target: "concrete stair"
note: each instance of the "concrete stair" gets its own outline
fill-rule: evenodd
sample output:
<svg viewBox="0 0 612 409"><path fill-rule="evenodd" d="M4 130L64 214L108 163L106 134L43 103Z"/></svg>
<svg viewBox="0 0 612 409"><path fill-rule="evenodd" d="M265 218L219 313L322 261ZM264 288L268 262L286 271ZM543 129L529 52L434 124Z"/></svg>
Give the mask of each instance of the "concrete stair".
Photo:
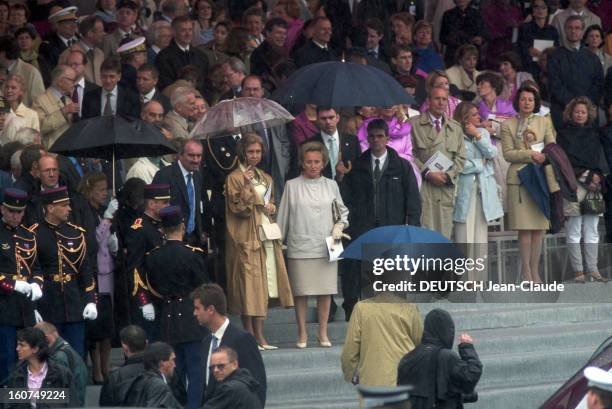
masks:
<svg viewBox="0 0 612 409"><path fill-rule="evenodd" d="M466 330L472 335L484 367L483 375L478 386L479 402L465 405L468 409L536 409L573 374L585 364L599 344L612 335L612 302L612 284L593 283L584 285L570 285L557 298L559 303L452 303L442 299L432 303L418 303L422 316L435 307L449 310L455 321L458 334ZM311 304L308 311L309 348L300 351L294 347L297 332L293 310L272 309L266 322L265 333L270 344L281 346L280 350L263 352L268 378L268 398L266 409L351 409L357 407L357 395L354 387L344 381L340 367L340 358L347 326L340 306L334 323L329 324L329 336L334 345L331 349L318 347L317 339L316 308ZM88 388L88 404L96 404L99 387ZM118 365L121 361L119 350L114 350L114 360ZM239 323L238 317L232 317L232 322ZM589 303L579 302L588 299Z"/></svg>

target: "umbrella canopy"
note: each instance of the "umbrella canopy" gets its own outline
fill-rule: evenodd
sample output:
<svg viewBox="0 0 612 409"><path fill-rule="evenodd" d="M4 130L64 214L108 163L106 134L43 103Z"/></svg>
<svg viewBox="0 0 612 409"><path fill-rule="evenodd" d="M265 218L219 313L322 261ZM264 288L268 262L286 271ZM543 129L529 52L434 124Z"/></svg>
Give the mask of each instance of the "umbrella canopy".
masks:
<svg viewBox="0 0 612 409"><path fill-rule="evenodd" d="M413 104L415 101L393 77L381 70L371 66L333 61L318 63L305 66L290 76L286 83L275 92L273 98L284 106L293 106L299 104L312 104L334 108L362 106L387 107L399 104Z"/></svg>
<svg viewBox="0 0 612 409"><path fill-rule="evenodd" d="M263 98L247 97L242 97L229 100L222 101L208 110L200 120L196 124L190 134L190 137L218 137L230 134L238 130L242 132L256 131L256 124L260 127L269 128L285 124L295 119L286 109L274 101Z"/></svg>
<svg viewBox="0 0 612 409"><path fill-rule="evenodd" d="M534 164L529 164L517 172L522 184L543 214L549 219L551 214L550 195L543 166Z"/></svg>
<svg viewBox="0 0 612 409"><path fill-rule="evenodd" d="M451 245L454 250L454 244L438 232L423 228L406 225L395 225L391 226L384 226L372 229L363 234L349 244L341 256L347 258L365 260L375 257L390 250L399 248L403 245L415 245L421 247L429 245ZM438 251L442 246L435 246ZM372 249L376 254L370 254ZM368 250L368 246L373 248Z"/></svg>
<svg viewBox="0 0 612 409"><path fill-rule="evenodd" d="M141 157L146 156L159 156L171 153L176 153L175 149L156 126L139 120L129 120L119 116L101 116L80 121L71 126L53 145L48 151L66 156L89 158L97 158L109 160Z"/></svg>

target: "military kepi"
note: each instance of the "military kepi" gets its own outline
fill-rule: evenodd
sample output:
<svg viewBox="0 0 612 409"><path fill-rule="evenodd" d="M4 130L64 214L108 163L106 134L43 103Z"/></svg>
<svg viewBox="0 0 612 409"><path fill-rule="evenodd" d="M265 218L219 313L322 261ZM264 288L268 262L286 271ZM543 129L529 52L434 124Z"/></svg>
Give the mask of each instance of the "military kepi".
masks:
<svg viewBox="0 0 612 409"><path fill-rule="evenodd" d="M60 10L53 14L49 16L48 20L55 23L59 23L65 21L69 21L78 22L77 13L78 7L72 6Z"/></svg>
<svg viewBox="0 0 612 409"><path fill-rule="evenodd" d="M145 37L139 37L133 40L122 40L120 46L117 50L118 55L127 55L136 53L141 52L147 52L145 41Z"/></svg>
<svg viewBox="0 0 612 409"><path fill-rule="evenodd" d="M147 184L144 189L144 199L166 200L170 200L170 184Z"/></svg>
<svg viewBox="0 0 612 409"><path fill-rule="evenodd" d="M40 193L40 197L42 204L46 205L51 204L55 204L63 202L70 200L69 199L68 191L66 186L61 186L59 187L45 190Z"/></svg>
<svg viewBox="0 0 612 409"><path fill-rule="evenodd" d="M372 408L385 407L385 405L397 405L404 402L408 403L410 395L409 393L412 389L412 386L383 387L370 387L359 385L358 384L357 389L360 395L360 408Z"/></svg>
<svg viewBox="0 0 612 409"><path fill-rule="evenodd" d="M588 386L603 390L605 391L612 392L612 374L608 372L597 367L592 366L584 369L583 373L588 380Z"/></svg>
<svg viewBox="0 0 612 409"><path fill-rule="evenodd" d="M6 188L4 191L4 198L2 204L6 207L12 210L21 211L25 209L27 202L28 196L26 192L22 190L15 188Z"/></svg>
<svg viewBox="0 0 612 409"><path fill-rule="evenodd" d="M181 212L181 208L178 206L168 206L168 207L161 209L159 213L160 219L161 217L162 227L166 228L171 227L175 227L183 223L183 220Z"/></svg>

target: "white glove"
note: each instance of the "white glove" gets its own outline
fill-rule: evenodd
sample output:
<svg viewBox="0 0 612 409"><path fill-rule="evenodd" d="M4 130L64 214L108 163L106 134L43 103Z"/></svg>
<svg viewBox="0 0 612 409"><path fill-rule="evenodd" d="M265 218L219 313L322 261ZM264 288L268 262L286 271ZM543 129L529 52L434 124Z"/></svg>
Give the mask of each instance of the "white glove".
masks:
<svg viewBox="0 0 612 409"><path fill-rule="evenodd" d="M118 251L118 237L117 239L116 233L114 233L108 237L107 245L109 250L112 254L116 254Z"/></svg>
<svg viewBox="0 0 612 409"><path fill-rule="evenodd" d="M94 320L96 319L98 314L97 311L96 304L94 303L88 303L85 307L83 313L83 318L86 320Z"/></svg>
<svg viewBox="0 0 612 409"><path fill-rule="evenodd" d="M343 236L343 232L344 224L342 223L336 223L333 227L331 234L332 238L335 240L341 240Z"/></svg>
<svg viewBox="0 0 612 409"><path fill-rule="evenodd" d="M18 292L25 295L25 296L30 297L32 290L30 285L28 282L20 280L16 280L15 283L14 287L14 291Z"/></svg>
<svg viewBox="0 0 612 409"><path fill-rule="evenodd" d="M30 284L31 290L31 299L32 301L36 301L40 299L43 295L42 290L38 284L36 283L32 283Z"/></svg>
<svg viewBox="0 0 612 409"><path fill-rule="evenodd" d="M148 321L154 321L155 319L155 311L154 306L150 303L141 307L144 319Z"/></svg>
<svg viewBox="0 0 612 409"><path fill-rule="evenodd" d="M118 209L119 205L117 199L113 198L109 203L108 206L103 215L104 219L113 219L115 213Z"/></svg>
<svg viewBox="0 0 612 409"><path fill-rule="evenodd" d="M39 323L44 321L43 318L37 310L34 310L35 320L36 323Z"/></svg>

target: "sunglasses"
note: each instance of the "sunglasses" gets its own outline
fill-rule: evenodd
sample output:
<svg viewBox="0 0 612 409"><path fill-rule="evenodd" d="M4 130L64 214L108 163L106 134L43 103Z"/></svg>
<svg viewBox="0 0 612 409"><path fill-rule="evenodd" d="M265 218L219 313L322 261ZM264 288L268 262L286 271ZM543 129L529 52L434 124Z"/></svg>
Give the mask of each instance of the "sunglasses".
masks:
<svg viewBox="0 0 612 409"><path fill-rule="evenodd" d="M225 369L224 368L230 363L224 363L220 364L213 364L209 366L209 369L214 372L215 368L221 371Z"/></svg>

